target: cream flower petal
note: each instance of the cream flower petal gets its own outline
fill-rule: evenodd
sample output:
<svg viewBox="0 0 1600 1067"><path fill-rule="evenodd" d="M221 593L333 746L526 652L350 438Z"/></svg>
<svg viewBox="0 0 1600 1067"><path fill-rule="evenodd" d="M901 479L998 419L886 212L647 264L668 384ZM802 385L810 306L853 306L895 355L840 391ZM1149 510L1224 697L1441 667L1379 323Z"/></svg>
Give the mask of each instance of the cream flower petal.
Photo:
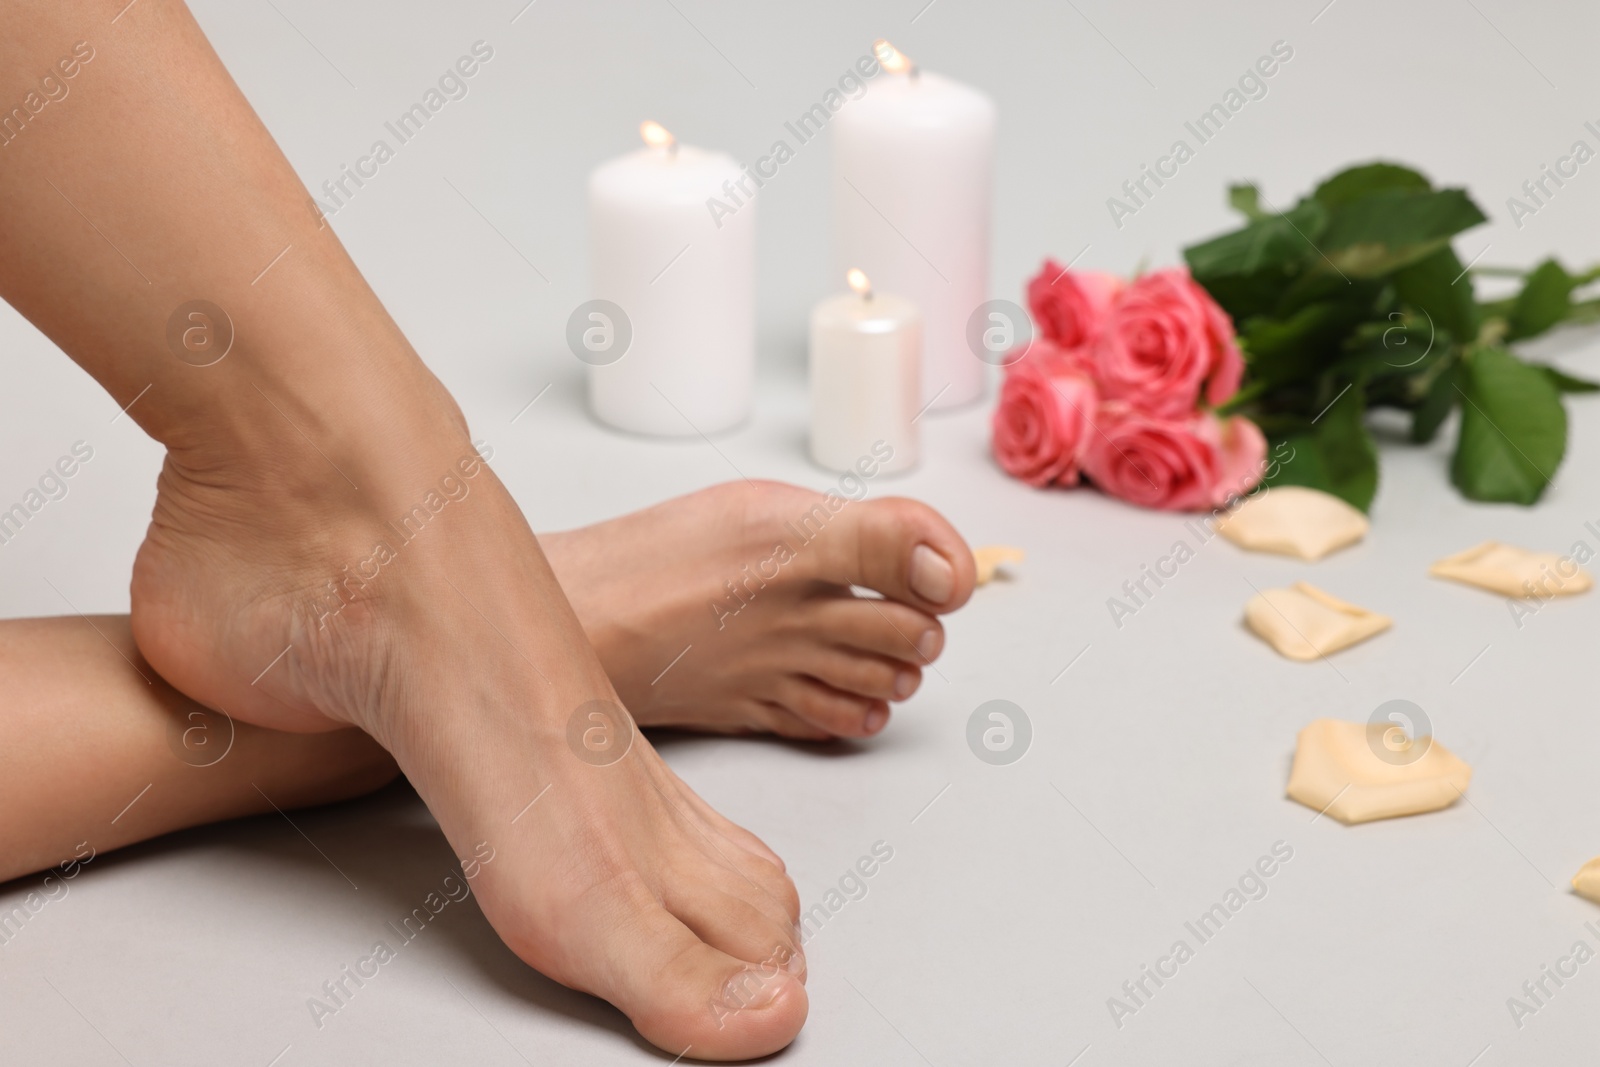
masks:
<svg viewBox="0 0 1600 1067"><path fill-rule="evenodd" d="M1430 567L1430 574L1486 589L1513 598L1536 596L1541 598L1585 592L1593 586L1592 577L1569 558L1550 553L1535 552L1493 541L1487 541L1475 547L1440 560Z"/></svg>
<svg viewBox="0 0 1600 1067"><path fill-rule="evenodd" d="M1287 791L1289 798L1347 824L1427 812L1447 807L1466 791L1472 768L1431 737L1420 737L1399 748L1386 744L1386 731L1397 729L1391 725L1317 719L1300 731Z"/></svg>
<svg viewBox="0 0 1600 1067"><path fill-rule="evenodd" d="M1577 894L1600 904L1600 857L1586 862L1571 880L1572 887Z"/></svg>
<svg viewBox="0 0 1600 1067"><path fill-rule="evenodd" d="M1298 486L1281 486L1264 490L1247 499L1238 509L1218 522L1217 529L1232 542L1247 550L1282 554L1314 561L1362 539L1369 529L1369 521L1363 513L1338 497L1316 490Z"/></svg>
<svg viewBox="0 0 1600 1067"><path fill-rule="evenodd" d="M1382 632L1392 625L1391 619L1344 602L1305 582L1300 582L1289 588L1267 590L1250 599L1245 608L1245 619L1250 628L1281 654L1294 660L1307 661L1328 655Z"/></svg>
<svg viewBox="0 0 1600 1067"><path fill-rule="evenodd" d="M995 578L999 566L1008 563L1021 563L1025 557L1025 551L1013 546L981 546L973 550L976 567L976 584L982 586Z"/></svg>

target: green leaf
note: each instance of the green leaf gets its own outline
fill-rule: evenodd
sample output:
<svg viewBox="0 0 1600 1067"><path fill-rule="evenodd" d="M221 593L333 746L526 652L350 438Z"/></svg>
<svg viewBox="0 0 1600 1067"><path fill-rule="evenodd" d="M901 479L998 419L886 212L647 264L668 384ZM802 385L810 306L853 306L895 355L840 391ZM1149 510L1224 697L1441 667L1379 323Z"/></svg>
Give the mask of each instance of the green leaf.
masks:
<svg viewBox="0 0 1600 1067"><path fill-rule="evenodd" d="M1546 331L1567 317L1572 308L1571 295L1578 282L1553 258L1544 261L1528 275L1508 314L1508 340L1518 340L1533 337Z"/></svg>
<svg viewBox="0 0 1600 1067"><path fill-rule="evenodd" d="M1250 183L1244 183L1230 186L1228 190L1229 205L1246 217L1253 220L1265 218L1267 214L1259 205L1259 191L1255 185Z"/></svg>
<svg viewBox="0 0 1600 1067"><path fill-rule="evenodd" d="M1445 247L1453 236L1487 219L1463 190L1417 191L1394 188L1382 190L1343 203L1331 210L1318 243L1321 251L1336 270L1349 277L1374 277L1386 274L1426 258Z"/></svg>
<svg viewBox="0 0 1600 1067"><path fill-rule="evenodd" d="M1432 441L1442 425L1459 401L1461 395L1456 386L1458 366L1452 363L1443 368L1431 384L1421 403L1413 413L1410 435L1411 442L1424 444Z"/></svg>
<svg viewBox="0 0 1600 1067"><path fill-rule="evenodd" d="M1445 330L1461 343L1471 343L1478 335L1479 321L1472 283L1453 250L1447 246L1434 253L1398 271L1393 278L1399 300L1423 312L1432 324Z"/></svg>
<svg viewBox="0 0 1600 1067"><path fill-rule="evenodd" d="M1452 480L1466 497L1477 500L1531 505L1539 499L1563 459L1566 445L1566 416L1556 386L1542 369L1522 362L1501 347L1477 347L1467 353L1457 385L1463 398L1461 425L1451 471Z"/></svg>
<svg viewBox="0 0 1600 1067"><path fill-rule="evenodd" d="M1600 383L1568 374L1551 365L1524 361L1544 372L1559 393L1587 393L1600 392Z"/></svg>
<svg viewBox="0 0 1600 1067"><path fill-rule="evenodd" d="M1303 276L1300 263L1287 263L1274 266L1246 275L1215 276L1196 279L1237 324L1254 317L1273 316L1285 292L1293 288L1296 278Z"/></svg>
<svg viewBox="0 0 1600 1067"><path fill-rule="evenodd" d="M1317 255L1306 235L1316 235L1324 221L1323 208L1314 203L1281 216L1273 215L1251 221L1242 228L1186 248L1184 255L1193 276L1237 323L1258 315L1270 314L1298 277L1303 276L1307 260Z"/></svg>
<svg viewBox="0 0 1600 1067"><path fill-rule="evenodd" d="M1482 323L1495 319L1508 319L1515 302L1514 298L1509 297L1501 299L1478 302L1478 321ZM1468 339L1469 343L1476 338Z"/></svg>
<svg viewBox="0 0 1600 1067"><path fill-rule="evenodd" d="M1368 382L1367 397L1369 407L1384 405L1412 408L1420 401L1424 390L1418 380L1431 379L1432 369L1451 351L1445 344L1438 344L1426 321L1419 318L1409 323L1397 312L1393 312L1389 321L1379 320L1361 324L1340 359L1330 367L1340 380L1363 379Z"/></svg>
<svg viewBox="0 0 1600 1067"><path fill-rule="evenodd" d="M1392 163L1376 162L1349 168L1323 181L1311 195L1327 207L1334 207L1377 191L1395 189L1414 192L1431 190L1431 184L1427 178L1413 169Z"/></svg>
<svg viewBox="0 0 1600 1067"><path fill-rule="evenodd" d="M1572 324L1586 324L1600 321L1600 298L1597 298L1574 303L1567 321Z"/></svg>
<svg viewBox="0 0 1600 1067"><path fill-rule="evenodd" d="M1377 452L1363 421L1365 403L1361 387L1352 384L1304 430L1287 436L1284 441L1292 450L1289 457L1280 461L1267 480L1269 485L1299 485L1321 490L1337 496L1363 511L1368 510L1375 495L1378 482Z"/></svg>
<svg viewBox="0 0 1600 1067"><path fill-rule="evenodd" d="M1365 305L1328 302L1310 304L1284 320L1257 318L1246 322L1241 338L1252 379L1274 386L1295 381L1327 369L1341 357L1343 341L1370 311Z"/></svg>
<svg viewBox="0 0 1600 1067"><path fill-rule="evenodd" d="M1325 223L1325 210L1317 202L1307 202L1281 215L1273 215L1252 221L1242 228L1186 248L1183 253L1194 277L1208 288L1212 279L1244 276L1297 263L1316 254L1313 244Z"/></svg>
<svg viewBox="0 0 1600 1067"><path fill-rule="evenodd" d="M1325 270L1304 272L1284 291L1272 313L1274 317L1285 318L1312 304L1330 301L1345 304L1362 306L1368 316L1378 316L1392 301L1392 291L1385 281L1379 280L1353 280Z"/></svg>

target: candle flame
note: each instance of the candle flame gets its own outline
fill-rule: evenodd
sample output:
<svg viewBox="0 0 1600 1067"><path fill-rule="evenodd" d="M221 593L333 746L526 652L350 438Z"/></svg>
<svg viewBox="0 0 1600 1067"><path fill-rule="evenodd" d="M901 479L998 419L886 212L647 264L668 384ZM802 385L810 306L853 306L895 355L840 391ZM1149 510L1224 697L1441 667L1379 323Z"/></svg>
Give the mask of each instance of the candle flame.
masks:
<svg viewBox="0 0 1600 1067"><path fill-rule="evenodd" d="M872 294L871 284L865 273L858 268L851 268L847 271L846 279L849 286L852 290L863 297L870 298Z"/></svg>
<svg viewBox="0 0 1600 1067"><path fill-rule="evenodd" d="M912 63L908 57L885 39L879 39L873 43L873 51L884 71L891 74L898 74L905 73L912 69Z"/></svg>
<svg viewBox="0 0 1600 1067"><path fill-rule="evenodd" d="M675 137L660 124L649 120L642 122L639 129L641 137L648 146L656 148L672 148L675 144Z"/></svg>

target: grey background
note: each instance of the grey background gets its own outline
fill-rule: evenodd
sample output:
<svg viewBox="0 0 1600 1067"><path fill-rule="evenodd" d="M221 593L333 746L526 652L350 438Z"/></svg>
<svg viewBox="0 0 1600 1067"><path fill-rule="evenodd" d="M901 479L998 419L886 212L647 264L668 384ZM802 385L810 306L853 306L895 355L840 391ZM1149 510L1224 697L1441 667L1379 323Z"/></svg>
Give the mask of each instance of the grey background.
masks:
<svg viewBox="0 0 1600 1067"><path fill-rule="evenodd" d="M1600 400L1575 398L1570 458L1536 509L1466 505L1446 483L1447 442L1419 451L1388 441L1369 540L1316 566L1246 554L1216 540L1119 631L1104 601L1183 535L1182 521L1082 493L1038 492L1002 477L986 453L987 405L929 421L922 470L872 489L918 496L945 510L972 542L1023 545L1029 561L950 620L949 652L879 739L822 749L758 741L663 739L661 749L690 785L784 854L807 907L880 839L895 856L809 944L811 1023L782 1061L797 1064L1493 1064L1575 1062L1591 1048L1600 963L1590 962L1518 1030L1505 1001L1581 938L1600 911L1566 891L1566 878L1600 849L1600 811L1593 802L1595 594L1546 607L1518 629L1498 597L1426 578L1428 562L1488 537L1565 552L1599 516ZM589 167L633 146L639 119L656 117L686 141L753 159L881 35L926 65L990 90L1001 111L993 295L1013 299L1045 253L1118 272L1175 262L1180 245L1230 225L1223 185L1254 177L1277 205L1343 164L1382 155L1471 188L1493 221L1459 241L1462 257L1515 265L1556 251L1572 265L1596 259L1597 161L1518 230L1504 201L1599 119L1593 4L1495 1L1176 4L937 2L736 4L689 0L464 4L212 1L195 10L240 84L311 188L354 159L476 39L496 49L464 100L450 103L332 223L414 343L457 395L537 529L580 525L739 474L827 485L804 458L803 326L810 303L840 286L826 271L826 144L807 144L760 196L760 392L753 422L716 442L655 443L605 433L583 413L581 365L563 348L564 320L587 293L581 196ZM437 885L450 856L424 808L403 789L294 820L358 890L277 816L182 835L99 859L0 953L0 1049L8 1063L244 1064L661 1062L610 1008L547 983L502 949L473 907L454 907L319 1031L304 1002ZM94 444L96 459L0 555L0 611L46 615L82 611L125 611L127 574L148 513L160 453L96 386L8 308L0 308L0 500L17 498L77 438ZM1396 696L1416 701L1476 774L1466 803L1429 816L1346 829L1281 797L1296 730L1318 715L1360 719ZM1392 632L1323 664L1285 662L1241 629L1249 589L1304 579L1397 620ZM1103 203L1281 38L1295 58L1120 231ZM1281 839L1295 858L1120 1031L1105 1003ZM972 708L1001 697L1028 709L1034 747L1011 767L980 763L963 739ZM1539 349L1576 371L1600 372L1593 337L1572 334ZM116 47L115 26L85 28L96 48ZM0 892L5 907L35 884L27 879Z"/></svg>

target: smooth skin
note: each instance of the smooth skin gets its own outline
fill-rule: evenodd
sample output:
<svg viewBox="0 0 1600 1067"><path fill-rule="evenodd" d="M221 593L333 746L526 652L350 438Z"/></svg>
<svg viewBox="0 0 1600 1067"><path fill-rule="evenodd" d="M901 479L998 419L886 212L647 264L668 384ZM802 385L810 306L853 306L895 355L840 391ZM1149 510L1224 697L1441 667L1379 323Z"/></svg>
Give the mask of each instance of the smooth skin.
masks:
<svg viewBox="0 0 1600 1067"><path fill-rule="evenodd" d="M848 585L877 583L883 593L921 600L892 568L871 576L858 571L859 560L906 558L922 541L951 535L923 504L897 499L855 503L773 579L753 582L733 600L722 583L771 557L771 545L795 537L783 525L824 501L819 494L787 485L728 483L602 524L540 538L565 587L577 590L578 615L606 670L640 725L725 733L770 733L817 740L870 735L883 727L873 714L910 695L921 672L907 657L936 659L944 640L939 619L899 600L855 597ZM127 615L0 620L0 726L18 742L0 747L0 882L44 870L86 845L101 853L192 826L355 798L383 787L400 773L384 749L358 728L298 734L232 722L177 691L146 662L133 639ZM699 642L704 655L673 666L671 685L660 672L663 657L674 641ZM82 785L68 792L57 789L63 764L77 767Z"/></svg>
<svg viewBox="0 0 1600 1067"><path fill-rule="evenodd" d="M788 1045L805 1020L804 964L793 928L799 900L777 857L754 836L716 814L666 767L642 736L615 762L596 766L568 744L568 722L596 700L615 705L619 695L520 510L476 457L462 413L389 318L181 3L170 0L12 0L0 45L1 99L19 98L85 41L95 53L73 76L70 96L44 110L0 152L0 293L103 386L166 451L153 517L131 580L131 634L148 664L188 698L262 729L317 733L358 727L378 742L415 786L460 857L487 840L498 855L476 883L480 907L509 948L545 975L615 1003L647 1039L674 1055L723 1060L763 1055ZM848 574L833 567L849 552L810 554L833 584L874 573L948 595L916 606L927 615L957 606L972 589L971 557L921 542L891 559L859 558ZM477 478L472 495L437 516L331 621L320 608L327 584L373 552L391 521L456 473ZM166 335L174 311L199 298L225 308L237 335L225 360L202 368L175 356Z"/></svg>
<svg viewBox="0 0 1600 1067"><path fill-rule="evenodd" d="M210 822L349 799L376 790L398 776L396 764L378 744L358 729L293 734L225 720L176 691L145 661L134 643L127 615L0 620L0 721L12 742L0 748L0 882L49 868L89 850L101 854L151 837ZM62 789L64 767L72 767L72 789Z"/></svg>

